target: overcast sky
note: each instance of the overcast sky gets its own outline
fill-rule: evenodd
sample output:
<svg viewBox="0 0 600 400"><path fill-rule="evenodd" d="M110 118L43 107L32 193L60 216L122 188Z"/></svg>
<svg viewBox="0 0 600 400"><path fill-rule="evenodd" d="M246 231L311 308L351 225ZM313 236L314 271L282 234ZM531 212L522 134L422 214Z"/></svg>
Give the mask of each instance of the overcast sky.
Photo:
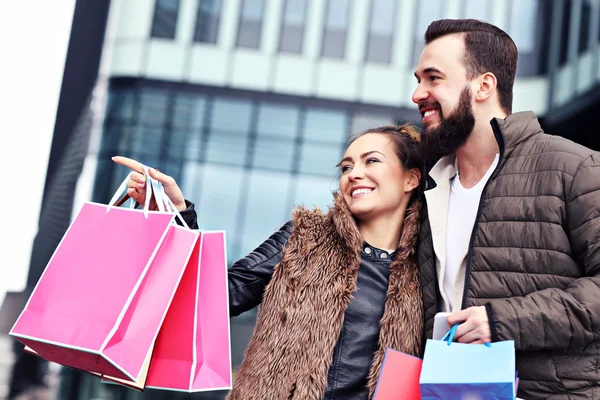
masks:
<svg viewBox="0 0 600 400"><path fill-rule="evenodd" d="M20 290L24 288L30 259L32 243L36 233L43 188L69 37L75 0L18 0L14 1L0 1L0 208L0 303L5 290Z"/></svg>

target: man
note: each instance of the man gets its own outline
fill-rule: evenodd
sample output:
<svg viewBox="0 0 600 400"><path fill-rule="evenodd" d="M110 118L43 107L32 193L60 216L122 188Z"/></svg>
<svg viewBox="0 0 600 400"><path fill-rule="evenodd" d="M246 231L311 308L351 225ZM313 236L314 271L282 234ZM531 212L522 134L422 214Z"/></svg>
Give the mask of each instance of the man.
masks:
<svg viewBox="0 0 600 400"><path fill-rule="evenodd" d="M461 343L481 343L514 339L520 380L518 396L527 399L600 399L600 154L562 138L544 134L534 114L530 112L512 114L512 90L516 71L517 49L511 38L496 26L473 20L442 20L431 23L425 34L426 45L415 73L418 83L412 98L422 112L424 131L422 142L427 155L440 160L431 169L426 195L427 212L421 228L418 253L423 290L427 336L431 338L434 316L439 311L453 312L448 319L451 325L460 324L456 336Z"/></svg>

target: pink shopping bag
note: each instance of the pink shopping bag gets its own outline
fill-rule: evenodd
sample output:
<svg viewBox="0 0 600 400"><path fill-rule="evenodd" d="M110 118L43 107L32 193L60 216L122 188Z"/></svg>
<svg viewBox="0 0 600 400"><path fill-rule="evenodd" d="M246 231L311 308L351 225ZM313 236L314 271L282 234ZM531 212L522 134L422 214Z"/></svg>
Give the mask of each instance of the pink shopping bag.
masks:
<svg viewBox="0 0 600 400"><path fill-rule="evenodd" d="M147 378L145 383L119 379L105 375L102 380L121 384L140 390L144 387L189 392L230 389L232 385L226 251L224 231L202 232L162 326L155 344L151 359Z"/></svg>
<svg viewBox="0 0 600 400"><path fill-rule="evenodd" d="M387 348L385 355L374 396L374 400L421 400L419 380L422 367L422 361L421 359L399 351Z"/></svg>
<svg viewBox="0 0 600 400"><path fill-rule="evenodd" d="M199 233L173 225L174 214L109 207L100 204L86 203L78 214L61 241L10 334L43 358L64 365L98 374L106 374L124 379L139 380L145 375L156 337L187 263L198 240Z"/></svg>

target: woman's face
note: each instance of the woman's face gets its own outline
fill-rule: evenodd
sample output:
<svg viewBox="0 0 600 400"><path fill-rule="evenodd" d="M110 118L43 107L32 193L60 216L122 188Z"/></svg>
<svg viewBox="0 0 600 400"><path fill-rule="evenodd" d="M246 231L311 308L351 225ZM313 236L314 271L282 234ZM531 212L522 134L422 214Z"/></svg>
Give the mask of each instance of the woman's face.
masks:
<svg viewBox="0 0 600 400"><path fill-rule="evenodd" d="M369 133L361 136L348 147L340 164L341 174L339 186L341 193L355 218L360 221L367 221L374 218L384 216L391 216L404 213L412 191L418 186L420 175L417 170L406 170L396 155L395 145L388 135L373 133Z"/></svg>

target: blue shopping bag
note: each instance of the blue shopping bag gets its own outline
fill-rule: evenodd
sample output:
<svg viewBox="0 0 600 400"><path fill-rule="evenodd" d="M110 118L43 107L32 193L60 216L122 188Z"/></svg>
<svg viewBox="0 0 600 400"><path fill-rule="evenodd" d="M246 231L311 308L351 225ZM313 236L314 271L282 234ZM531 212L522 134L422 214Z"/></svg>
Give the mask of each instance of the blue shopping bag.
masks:
<svg viewBox="0 0 600 400"><path fill-rule="evenodd" d="M452 343L457 326L454 326L442 340L427 340L420 379L421 396L423 400L514 400L516 395L515 384L515 350L513 341L504 341L485 345Z"/></svg>

